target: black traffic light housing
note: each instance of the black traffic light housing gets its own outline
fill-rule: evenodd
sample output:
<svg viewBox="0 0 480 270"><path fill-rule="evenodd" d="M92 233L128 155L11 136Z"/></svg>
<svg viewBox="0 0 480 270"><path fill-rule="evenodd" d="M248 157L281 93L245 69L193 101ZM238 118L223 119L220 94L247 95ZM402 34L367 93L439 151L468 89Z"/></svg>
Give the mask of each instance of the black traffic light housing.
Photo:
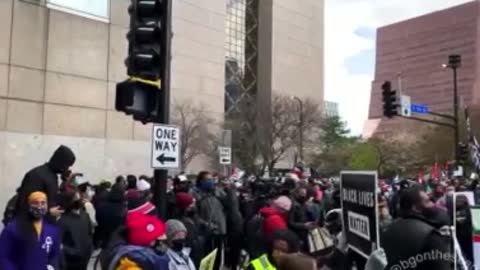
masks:
<svg viewBox="0 0 480 270"><path fill-rule="evenodd" d="M459 143L457 147L458 155L457 155L459 159L457 163L464 164L468 161L469 157L469 152L468 145L461 143Z"/></svg>
<svg viewBox="0 0 480 270"><path fill-rule="evenodd" d="M396 91L392 90L392 86L390 81L386 81L381 86L382 90L383 104L383 113L385 117L391 118L396 115L398 114L397 107L398 107L397 100Z"/></svg>

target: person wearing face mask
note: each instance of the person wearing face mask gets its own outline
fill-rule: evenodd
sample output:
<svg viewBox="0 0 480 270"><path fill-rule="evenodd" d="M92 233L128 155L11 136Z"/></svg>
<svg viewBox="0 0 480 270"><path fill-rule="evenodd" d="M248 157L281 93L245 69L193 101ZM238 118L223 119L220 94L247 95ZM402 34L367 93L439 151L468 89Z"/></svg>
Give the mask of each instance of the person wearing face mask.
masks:
<svg viewBox="0 0 480 270"><path fill-rule="evenodd" d="M451 236L441 231L436 221L440 211L434 207L433 203L420 186L413 186L404 191L400 198L400 218L396 219L387 229L380 238L386 254L388 264L385 269L389 269L400 264L400 262L406 261L413 256L430 253L443 254L443 258L450 256L453 258L449 248L451 240ZM408 268L417 270L428 269L444 270L453 268L452 261L440 258L435 259L419 261L414 268Z"/></svg>
<svg viewBox="0 0 480 270"><path fill-rule="evenodd" d="M166 253L170 260L169 265L169 270L195 270L196 268L193 262L189 256L191 249L186 247L186 239L188 232L186 228L182 222L178 220L173 220L166 221L167 229L167 242L169 247Z"/></svg>
<svg viewBox="0 0 480 270"><path fill-rule="evenodd" d="M79 192L80 192L81 199L83 200L83 204L84 208L90 219L92 226L95 227L97 226L96 213L95 207L94 206L91 202L95 194L95 192L93 189L92 185L82 177L83 178L77 179L82 182L79 182L77 187Z"/></svg>
<svg viewBox="0 0 480 270"><path fill-rule="evenodd" d="M169 192L167 194L167 200L168 208L167 215L168 219L180 219L179 215L180 209L179 211L178 206L176 200L176 194L181 193L179 192L188 193L190 192L191 183L185 175L181 174L180 174L173 179L173 189Z"/></svg>
<svg viewBox="0 0 480 270"><path fill-rule="evenodd" d="M308 199L306 187L299 187L294 193L294 197L295 199L292 203L292 207L289 213L288 218L288 226L291 230L297 234L300 239L302 243L302 250L307 252L308 248L308 238L307 240L309 230L313 229L318 226L315 222L310 222L308 219L308 208L307 204Z"/></svg>
<svg viewBox="0 0 480 270"><path fill-rule="evenodd" d="M169 258L165 254L168 248L164 243L166 239L166 225L159 219L152 215L145 214L138 212L127 214L126 221L126 226L119 231L115 238L113 238L109 247L100 254L101 269L108 270L169 270Z"/></svg>
<svg viewBox="0 0 480 270"><path fill-rule="evenodd" d="M209 232L207 239L206 252L208 253L212 251L216 248L223 248L223 240L227 232L226 217L224 207L221 200L215 196L215 183L210 173L206 171L202 171L197 177L196 187L193 194L196 201L197 210L199 217L210 225Z"/></svg>
<svg viewBox="0 0 480 270"><path fill-rule="evenodd" d="M34 191L27 195L27 208L29 210L25 213L21 213L17 216L5 227L0 236L0 269L5 270L43 270L50 269L59 270L60 238L58 229L55 225L48 223L44 218L48 211L48 205L46 193L39 191Z"/></svg>
<svg viewBox="0 0 480 270"><path fill-rule="evenodd" d="M93 227L89 217L84 208L84 204L83 200L78 192L71 192L65 195L67 203L65 208L66 210L60 219L58 223L61 230L63 253L65 265L65 269L72 270L86 270L87 268L90 257L93 251Z"/></svg>

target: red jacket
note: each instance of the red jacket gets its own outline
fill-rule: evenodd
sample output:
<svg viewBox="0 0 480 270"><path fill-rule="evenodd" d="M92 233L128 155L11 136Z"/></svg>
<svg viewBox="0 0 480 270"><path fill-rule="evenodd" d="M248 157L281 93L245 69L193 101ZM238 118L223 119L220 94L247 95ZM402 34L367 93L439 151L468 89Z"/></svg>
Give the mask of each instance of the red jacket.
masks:
<svg viewBox="0 0 480 270"><path fill-rule="evenodd" d="M287 215L283 214L273 207L262 207L259 212L264 218L264 223L263 227L265 235L266 236L270 235L275 229L288 229L287 225L286 216Z"/></svg>

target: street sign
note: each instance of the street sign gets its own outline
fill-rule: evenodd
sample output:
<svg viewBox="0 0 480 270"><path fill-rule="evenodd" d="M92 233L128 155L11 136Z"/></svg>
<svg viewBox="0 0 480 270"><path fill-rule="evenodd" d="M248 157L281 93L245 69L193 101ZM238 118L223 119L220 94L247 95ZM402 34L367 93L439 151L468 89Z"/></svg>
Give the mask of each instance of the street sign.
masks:
<svg viewBox="0 0 480 270"><path fill-rule="evenodd" d="M229 147L219 147L219 154L220 164L223 165L230 165L231 163L231 148Z"/></svg>
<svg viewBox="0 0 480 270"><path fill-rule="evenodd" d="M366 258L379 247L380 241L378 208L378 199L376 195L378 184L377 172L359 171L341 171L340 182L341 205L343 220L343 227L345 231L348 247L357 253Z"/></svg>
<svg viewBox="0 0 480 270"><path fill-rule="evenodd" d="M418 104L413 104L412 102L411 107L411 112L423 114L427 114L429 111L428 107L424 105Z"/></svg>
<svg viewBox="0 0 480 270"><path fill-rule="evenodd" d="M410 117L411 115L411 100L410 96L402 95L401 94L400 103L400 109L401 107L400 115L407 117Z"/></svg>
<svg viewBox="0 0 480 270"><path fill-rule="evenodd" d="M165 125L154 125L152 129L152 143L151 147L152 151L151 160L151 164L152 168L157 169L169 169L178 168L180 163L180 131L178 127Z"/></svg>

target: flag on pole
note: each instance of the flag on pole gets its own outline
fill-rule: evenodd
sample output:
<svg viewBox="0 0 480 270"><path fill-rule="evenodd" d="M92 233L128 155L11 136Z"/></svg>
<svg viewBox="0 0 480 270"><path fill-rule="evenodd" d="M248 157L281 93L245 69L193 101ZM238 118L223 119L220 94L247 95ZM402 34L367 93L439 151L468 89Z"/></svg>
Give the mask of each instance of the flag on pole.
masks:
<svg viewBox="0 0 480 270"><path fill-rule="evenodd" d="M433 165L431 175L432 179L437 180L439 180L439 170L438 163L439 162L435 161L434 166Z"/></svg>
<svg viewBox="0 0 480 270"><path fill-rule="evenodd" d="M471 158L474 165L477 170L480 170L480 146L476 137L475 137L471 128L470 120L468 110L466 107L465 112L466 126L467 130L467 134L469 137L469 142Z"/></svg>

